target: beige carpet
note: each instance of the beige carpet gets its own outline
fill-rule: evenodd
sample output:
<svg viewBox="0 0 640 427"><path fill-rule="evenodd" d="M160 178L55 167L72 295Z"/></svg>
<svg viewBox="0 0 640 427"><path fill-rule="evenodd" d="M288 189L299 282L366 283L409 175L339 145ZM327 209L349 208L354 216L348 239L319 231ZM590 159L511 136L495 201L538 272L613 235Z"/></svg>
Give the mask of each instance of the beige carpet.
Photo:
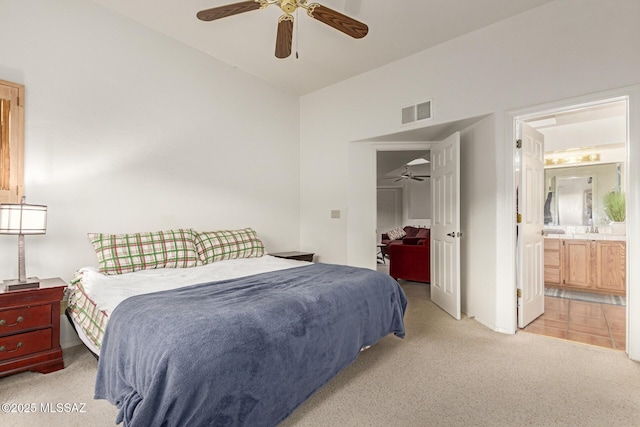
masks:
<svg viewBox="0 0 640 427"><path fill-rule="evenodd" d="M640 426L640 364L630 361L623 352L585 345L522 332L512 336L492 332L471 319L454 320L430 302L428 286L409 282L401 282L410 300L406 316L407 336L403 341L390 335L362 354L354 363L314 395L285 421L282 426L608 426ZM26 373L0 379L0 402L41 403L86 403L85 413L54 413L0 414L0 426L113 426L116 410L109 403L92 400L96 361L82 346L65 351L66 369L46 375Z"/></svg>

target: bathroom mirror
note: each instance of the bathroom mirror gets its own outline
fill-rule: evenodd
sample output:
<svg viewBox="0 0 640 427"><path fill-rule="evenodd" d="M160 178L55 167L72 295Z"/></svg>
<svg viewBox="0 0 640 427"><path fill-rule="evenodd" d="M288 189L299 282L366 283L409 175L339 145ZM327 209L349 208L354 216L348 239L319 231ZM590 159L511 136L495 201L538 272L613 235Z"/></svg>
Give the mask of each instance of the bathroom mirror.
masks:
<svg viewBox="0 0 640 427"><path fill-rule="evenodd" d="M599 226L609 223L604 207L603 199L604 195L612 191L621 191L621 163L602 164L545 169L545 201L544 224L551 226Z"/></svg>

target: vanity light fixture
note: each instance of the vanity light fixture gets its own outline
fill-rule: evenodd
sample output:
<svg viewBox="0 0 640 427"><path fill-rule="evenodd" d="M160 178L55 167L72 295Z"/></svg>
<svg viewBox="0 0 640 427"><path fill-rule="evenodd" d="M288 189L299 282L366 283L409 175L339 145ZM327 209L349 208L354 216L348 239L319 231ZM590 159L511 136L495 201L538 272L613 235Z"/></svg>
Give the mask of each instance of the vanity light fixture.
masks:
<svg viewBox="0 0 640 427"><path fill-rule="evenodd" d="M544 163L545 166L552 166L565 165L578 164L583 163L596 162L600 160L600 153L593 153L591 154L580 154L571 156L557 157L553 157L545 158Z"/></svg>

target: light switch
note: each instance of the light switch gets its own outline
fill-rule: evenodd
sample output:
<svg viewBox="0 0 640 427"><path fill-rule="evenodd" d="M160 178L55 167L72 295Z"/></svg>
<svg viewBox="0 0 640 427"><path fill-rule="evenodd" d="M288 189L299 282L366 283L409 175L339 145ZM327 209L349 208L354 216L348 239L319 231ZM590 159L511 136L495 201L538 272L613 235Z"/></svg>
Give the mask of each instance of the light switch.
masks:
<svg viewBox="0 0 640 427"><path fill-rule="evenodd" d="M340 218L341 212L340 210L331 210L331 217L332 219L336 219Z"/></svg>

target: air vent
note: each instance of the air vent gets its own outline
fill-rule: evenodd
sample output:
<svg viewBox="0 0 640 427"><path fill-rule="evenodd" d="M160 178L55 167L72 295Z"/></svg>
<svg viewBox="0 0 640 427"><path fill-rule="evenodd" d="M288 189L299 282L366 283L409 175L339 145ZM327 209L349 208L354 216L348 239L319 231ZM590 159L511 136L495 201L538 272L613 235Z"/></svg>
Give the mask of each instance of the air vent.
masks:
<svg viewBox="0 0 640 427"><path fill-rule="evenodd" d="M432 101L428 100L420 103L402 108L402 123L403 125L419 121L432 119Z"/></svg>
<svg viewBox="0 0 640 427"><path fill-rule="evenodd" d="M416 119L416 114L415 116L416 109L415 105L407 107L406 107L402 109L402 124L406 124L414 122Z"/></svg>

